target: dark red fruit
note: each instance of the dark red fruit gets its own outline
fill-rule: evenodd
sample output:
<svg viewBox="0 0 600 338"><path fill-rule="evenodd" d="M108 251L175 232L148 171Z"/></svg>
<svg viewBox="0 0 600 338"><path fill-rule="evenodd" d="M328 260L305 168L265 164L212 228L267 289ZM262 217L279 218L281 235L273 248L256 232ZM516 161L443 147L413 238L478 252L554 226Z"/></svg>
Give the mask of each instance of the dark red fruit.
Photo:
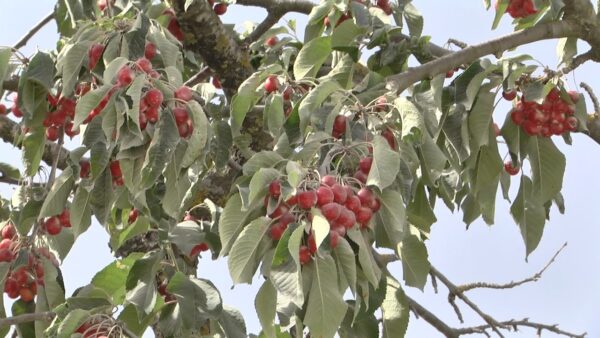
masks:
<svg viewBox="0 0 600 338"><path fill-rule="evenodd" d="M276 240L280 240L282 236L286 229L287 228L282 226L278 223L275 223L269 230L269 234L272 239L278 241Z"/></svg>
<svg viewBox="0 0 600 338"><path fill-rule="evenodd" d="M301 265L304 265L310 262L311 258L311 254L310 250L307 246L303 245L302 245L299 250L299 260Z"/></svg>
<svg viewBox="0 0 600 338"><path fill-rule="evenodd" d="M137 219L139 215L139 211L135 208L131 210L128 216L128 224L130 224L134 223Z"/></svg>
<svg viewBox="0 0 600 338"><path fill-rule="evenodd" d="M327 186L321 186L316 190L317 198L317 205L320 206L333 202L334 198L334 194L332 190Z"/></svg>
<svg viewBox="0 0 600 338"><path fill-rule="evenodd" d="M81 160L79 163L80 167L80 178L88 178L90 173L91 167L90 162L85 160Z"/></svg>
<svg viewBox="0 0 600 338"><path fill-rule="evenodd" d="M215 5L213 9L216 14L220 16L220 15L224 15L227 11L227 9L228 5L225 3L219 3Z"/></svg>
<svg viewBox="0 0 600 338"><path fill-rule="evenodd" d="M516 98L517 92L517 91L513 89L514 90L504 91L503 91L502 95L505 100L510 101L511 101Z"/></svg>
<svg viewBox="0 0 600 338"><path fill-rule="evenodd" d="M331 187L338 182L335 176L329 175L327 175L321 178L321 183L327 186Z"/></svg>
<svg viewBox="0 0 600 338"><path fill-rule="evenodd" d="M336 138L340 138L346 133L346 129L347 119L346 117L342 115L337 115L333 123L332 136Z"/></svg>
<svg viewBox="0 0 600 338"><path fill-rule="evenodd" d="M158 107L148 107L146 111L145 112L146 117L148 122L152 124L156 123L158 120L159 115L158 112Z"/></svg>
<svg viewBox="0 0 600 338"><path fill-rule="evenodd" d="M59 219L60 223L63 227L71 227L70 218L70 214L69 209L64 209L62 213L59 215Z"/></svg>
<svg viewBox="0 0 600 338"><path fill-rule="evenodd" d="M46 129L46 137L49 141L53 142L57 140L58 140L59 134L59 128L56 126L51 126Z"/></svg>
<svg viewBox="0 0 600 338"><path fill-rule="evenodd" d="M11 239L15 237L17 233L16 234L16 230L13 224L11 223L7 223L2 229L1 236L2 234L2 238L7 239Z"/></svg>
<svg viewBox="0 0 600 338"><path fill-rule="evenodd" d="M55 216L53 216L48 218L44 221L43 226L46 231L49 235L56 235L60 233L62 229L59 218Z"/></svg>
<svg viewBox="0 0 600 338"><path fill-rule="evenodd" d="M384 130L383 130L381 135L385 138L389 145L391 149L396 150L396 140L394 135L391 129L387 128Z"/></svg>
<svg viewBox="0 0 600 338"><path fill-rule="evenodd" d="M154 58L156 54L157 50L155 45L153 43L149 42L147 42L145 46L144 57L150 60Z"/></svg>
<svg viewBox="0 0 600 338"><path fill-rule="evenodd" d="M122 177L122 172L121 170L119 161L112 161L111 163L110 161L109 167L111 174L113 178Z"/></svg>
<svg viewBox="0 0 600 338"><path fill-rule="evenodd" d="M129 85L133 80L134 76L134 72L132 70L129 66L125 65L117 72L117 86L121 87L125 87Z"/></svg>
<svg viewBox="0 0 600 338"><path fill-rule="evenodd" d="M362 158L359 162L359 167L362 172L366 174L369 174L370 170L372 165L373 159L372 157L364 157L366 158Z"/></svg>
<svg viewBox="0 0 600 338"><path fill-rule="evenodd" d="M310 190L306 191L298 192L297 196L298 206L303 209L309 209L315 206L315 205L317 201L317 195L314 190Z"/></svg>
<svg viewBox="0 0 600 338"><path fill-rule="evenodd" d="M182 107L177 107L173 108L173 115L178 125L181 124L185 123L189 117L189 115L186 109Z"/></svg>
<svg viewBox="0 0 600 338"><path fill-rule="evenodd" d="M321 207L321 211L324 217L330 222L334 221L338 219L340 215L342 210L342 206L337 203L333 202L324 205Z"/></svg>
<svg viewBox="0 0 600 338"><path fill-rule="evenodd" d="M264 88L267 93L271 93L277 91L279 86L279 82L278 81L277 76L272 75L267 78L264 84Z"/></svg>
<svg viewBox="0 0 600 338"><path fill-rule="evenodd" d="M334 250L337 246L339 239L340 236L338 232L334 230L330 230L329 235L330 247Z"/></svg>
<svg viewBox="0 0 600 338"><path fill-rule="evenodd" d="M278 199L281 193L281 184L279 180L273 180L269 185L268 189L269 193L274 199Z"/></svg>
<svg viewBox="0 0 600 338"><path fill-rule="evenodd" d="M356 215L356 220L362 227L366 227L372 218L373 212L370 208L366 207L361 207L355 215Z"/></svg>
<svg viewBox="0 0 600 338"><path fill-rule="evenodd" d="M331 187L334 197L334 201L339 204L344 204L346 201L348 195L345 187L337 183Z"/></svg>
<svg viewBox="0 0 600 338"><path fill-rule="evenodd" d="M213 76L211 81L213 85L216 89L221 89L222 87L222 86L218 78L214 77Z"/></svg>
<svg viewBox="0 0 600 338"><path fill-rule="evenodd" d="M191 256L195 256L199 254L201 252L208 251L209 249L209 247L207 243L200 243L192 248L190 255Z"/></svg>
<svg viewBox="0 0 600 338"><path fill-rule="evenodd" d="M136 67L143 72L148 73L152 71L152 64L150 60L144 57L145 58L141 58L136 61Z"/></svg>
<svg viewBox="0 0 600 338"><path fill-rule="evenodd" d="M176 90L174 94L175 98L185 101L189 101L192 99L193 95L192 89L186 86L181 86Z"/></svg>
<svg viewBox="0 0 600 338"><path fill-rule="evenodd" d="M180 41L183 41L185 37L177 20L175 17L172 17L169 22L167 26L167 28L171 34L173 34L174 37Z"/></svg>
<svg viewBox="0 0 600 338"><path fill-rule="evenodd" d="M351 211L344 207L340 208L342 209L339 217L336 221L339 225L344 227L348 229L353 227L356 222L356 218L355 214Z"/></svg>
<svg viewBox="0 0 600 338"><path fill-rule="evenodd" d="M90 48L88 52L88 67L90 70L94 68L97 64L100 59L104 49L104 45L98 43L94 43Z"/></svg>
<svg viewBox="0 0 600 338"><path fill-rule="evenodd" d="M362 206L370 206L373 201L375 197L371 190L365 187L363 188L362 188L358 191L357 195L360 200Z"/></svg>
<svg viewBox="0 0 600 338"><path fill-rule="evenodd" d="M504 169L508 174L513 176L518 174L520 170L520 167L518 166L513 166L515 165L511 162L513 161L508 161L504 163Z"/></svg>
<svg viewBox="0 0 600 338"><path fill-rule="evenodd" d="M278 38L275 36L271 36L273 37L269 37L265 42L265 45L271 47L275 46L278 42Z"/></svg>
<svg viewBox="0 0 600 338"><path fill-rule="evenodd" d="M0 115L7 115L7 108L4 104L0 104Z"/></svg>
<svg viewBox="0 0 600 338"><path fill-rule="evenodd" d="M356 212L360 209L361 205L361 202L358 196L349 196L345 203L345 207L354 212Z"/></svg>

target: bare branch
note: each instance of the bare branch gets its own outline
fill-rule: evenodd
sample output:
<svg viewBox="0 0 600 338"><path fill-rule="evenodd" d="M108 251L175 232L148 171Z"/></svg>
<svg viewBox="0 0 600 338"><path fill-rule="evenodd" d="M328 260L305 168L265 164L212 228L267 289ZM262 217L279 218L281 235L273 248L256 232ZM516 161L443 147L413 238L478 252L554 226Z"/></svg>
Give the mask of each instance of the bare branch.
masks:
<svg viewBox="0 0 600 338"><path fill-rule="evenodd" d="M572 59L569 65L562 68L560 71L561 74L567 74L571 72L586 62L592 60L596 60L596 58L593 51L589 50L588 52L578 55Z"/></svg>
<svg viewBox="0 0 600 338"><path fill-rule="evenodd" d="M34 26L14 45L13 46L14 49L19 49L27 44L28 41L42 28L54 18L54 11L52 11Z"/></svg>
<svg viewBox="0 0 600 338"><path fill-rule="evenodd" d="M29 313L6 318L0 319L0 327L11 326L34 321L50 321L57 315L53 312L36 312L34 313Z"/></svg>
<svg viewBox="0 0 600 338"><path fill-rule="evenodd" d="M206 79L212 75L212 71L209 67L205 67L202 69L197 73L188 79L183 85L186 86L191 87L199 83L203 83Z"/></svg>
<svg viewBox="0 0 600 338"><path fill-rule="evenodd" d="M460 336L457 332L457 330L450 327L443 321L413 299L406 295L406 298L409 304L410 309L419 317L423 319L436 329L443 334L448 338L456 338Z"/></svg>
<svg viewBox="0 0 600 338"><path fill-rule="evenodd" d="M580 86L580 87L584 89L588 94L593 103L594 109L595 114L600 114L600 102L594 92L592 88L586 83L581 81Z"/></svg>
<svg viewBox="0 0 600 338"><path fill-rule="evenodd" d="M457 296L452 293L449 293L448 296L448 301L449 303L452 307L457 316L458 320L459 318L460 323L464 323L463 316L458 306L455 301Z"/></svg>
<svg viewBox="0 0 600 338"><path fill-rule="evenodd" d="M449 45L452 44L457 46L462 49L467 48L468 46L468 44L459 40L453 38L449 38L447 42Z"/></svg>
<svg viewBox="0 0 600 338"><path fill-rule="evenodd" d="M242 5L260 7L264 8L268 10L276 10L284 12L296 12L304 14L309 14L315 5L315 3L309 0L237 0L235 4Z"/></svg>
<svg viewBox="0 0 600 338"><path fill-rule="evenodd" d="M526 318L521 320L513 320L503 321L498 324L503 325L501 326L512 328L515 332L519 326L532 328L536 329L539 335L544 330L571 338L584 338L588 333L576 334L572 333L559 329L557 325L550 325L539 323L531 322ZM463 328L455 329L455 332L459 335L466 335L471 334L482 333L482 331L490 328L490 325L482 325L480 326Z"/></svg>
<svg viewBox="0 0 600 338"><path fill-rule="evenodd" d="M276 10L269 10L267 16L254 30L254 31L243 40L243 43L248 44L248 45L256 41L282 18L285 13L284 11Z"/></svg>
<svg viewBox="0 0 600 338"><path fill-rule="evenodd" d="M519 281L512 281L505 284L501 284L481 282L472 283L463 285L457 286L457 292L463 293L476 288L503 289L508 289L516 287L526 283L538 281L542 276L542 275L549 267L555 260L560 253L567 245L565 242L541 270L534 274L534 275Z"/></svg>
<svg viewBox="0 0 600 338"><path fill-rule="evenodd" d="M431 78L439 74L444 73L461 65L471 63L481 57L490 54L499 54L509 49L537 41L572 36L577 36L581 30L577 24L566 21L561 21L542 24L476 45L470 46L464 49L448 54L402 73L387 77L387 87L397 93L401 93L410 86L415 83L424 79Z"/></svg>

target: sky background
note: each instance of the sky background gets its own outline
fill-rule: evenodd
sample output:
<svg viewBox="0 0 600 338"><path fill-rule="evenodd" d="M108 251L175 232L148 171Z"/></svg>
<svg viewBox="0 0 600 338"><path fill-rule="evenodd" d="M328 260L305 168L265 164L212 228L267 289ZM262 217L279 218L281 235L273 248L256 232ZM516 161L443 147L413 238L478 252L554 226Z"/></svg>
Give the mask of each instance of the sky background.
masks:
<svg viewBox="0 0 600 338"><path fill-rule="evenodd" d="M540 281L509 290L474 290L468 294L484 311L499 320L528 318L550 324L559 323L563 329L577 333L587 331L590 337L600 337L600 273L596 270L600 262L600 248L597 244L600 234L600 179L597 171L600 166L600 146L584 135L573 135L573 146L568 146L558 137L553 138L568 159L562 192L566 202L566 215L560 215L554 207L538 249L525 262L525 248L518 228L509 214L509 203L498 198L495 225L490 227L478 220L466 230L460 213L450 213L441 202L436 210L438 222L432 226L431 239L426 242L431 263L457 284L479 281L502 283L529 277L539 270L564 243L568 244L556 261L546 272ZM481 1L436 1L414 0L414 4L423 13L425 20L424 34L433 36L432 41L442 46L450 37L473 44L511 32L510 17L505 16L498 30L491 31L492 11L485 11ZM87 285L95 273L113 260L107 244L108 236L98 224L94 223L90 229L79 238L61 267L68 296L79 286ZM254 297L260 284L232 286L225 260L212 261L207 257L199 263L199 277L211 279L219 288L225 303L241 310L244 315L249 333L257 333L260 329L254 310ZM55 1L45 0L0 0L0 45L11 46L37 22L53 9ZM447 290L440 285L439 294L435 294L429 283L423 292L406 286L406 292L453 327L461 326L447 300ZM546 41L519 48L519 53L529 53L544 65L556 70L557 60L555 51L556 41ZM566 78L570 89L578 89L579 83L585 81L600 92L599 65L586 63ZM52 21L21 50L28 57L37 49L53 49L57 39L56 26ZM260 21L265 15L264 10L231 5L223 20L228 23L237 23L240 29L243 21ZM441 337L439 333L425 322L411 315L407 337ZM20 167L20 154L9 145L0 144L1 160ZM484 324L481 319L459 302L467 326ZM502 101L495 114L495 121L502 121L510 106ZM536 331L525 329L506 337L534 337ZM401 263L393 263L389 268L401 280L402 272ZM303 30L305 20L299 14L285 17L298 19L299 33ZM3 185L0 190L3 197L10 198L13 188ZM580 44L580 51L587 51L585 44ZM551 333L544 333L543 337L553 337Z"/></svg>

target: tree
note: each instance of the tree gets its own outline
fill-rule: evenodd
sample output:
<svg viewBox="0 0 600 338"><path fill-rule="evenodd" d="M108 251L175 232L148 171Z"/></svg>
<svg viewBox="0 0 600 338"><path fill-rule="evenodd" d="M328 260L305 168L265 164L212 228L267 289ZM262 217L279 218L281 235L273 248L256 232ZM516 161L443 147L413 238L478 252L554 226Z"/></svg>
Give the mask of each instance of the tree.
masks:
<svg viewBox="0 0 600 338"><path fill-rule="evenodd" d="M503 336L503 331L524 328L582 338L555 326L523 320L498 320L483 311L466 293L477 288L510 288L539 279L554 258L535 276L506 284L478 283L457 286L429 262L425 243L436 220L435 204L461 210L467 225L480 218L493 225L497 191L511 203L511 214L522 232L527 256L538 247L551 206L564 209L561 191L566 160L554 143L559 135L569 144L571 133L584 133L600 144L600 124L597 113L588 115L583 95L566 89L562 78L586 61L598 61L599 32L596 12L589 0L539 1L498 1L493 27L505 16L513 16L516 33L471 46L454 41L461 49L454 52L433 44L422 32L423 19L412 2L360 1L236 0L236 6L262 6L269 13L262 22L239 36L226 27L219 18L228 5L211 1L58 1L55 10L13 47L0 50L1 87L12 97L12 107L0 106L0 137L22 150L24 171L3 164L1 182L18 186L13 198L2 201L2 241L0 245L0 275L8 297L15 298L11 316L0 320L3 335L15 324L19 336L140 336L149 326L160 337L211 336L246 337L242 313L223 304L216 285L195 276L198 254L226 257L233 283L249 283L257 273L265 277L255 301L264 336L359 337L404 337L411 311L450 338L474 333ZM91 224L93 217L107 230L116 260L70 297L64 294L59 261L65 258L74 242ZM448 288L448 300L461 320L457 297L483 319L479 327L454 327L404 293L404 288L423 288L429 279ZM558 39L563 69L541 69L526 55L489 60L482 57L545 39ZM29 58L18 51L39 28L55 19L62 37L55 52L39 52ZM297 39L295 23L277 24L288 11L308 14L303 40ZM491 120L498 95L515 106L499 127ZM386 264L401 260L403 277L390 275ZM65 147L65 139L80 134L80 147ZM589 43L590 51L577 54L578 39ZM592 99L595 113L600 110L592 89L582 84ZM517 195L510 196L510 183L518 185ZM421 65L409 68L409 57L414 57ZM503 164L504 147L510 159Z"/></svg>

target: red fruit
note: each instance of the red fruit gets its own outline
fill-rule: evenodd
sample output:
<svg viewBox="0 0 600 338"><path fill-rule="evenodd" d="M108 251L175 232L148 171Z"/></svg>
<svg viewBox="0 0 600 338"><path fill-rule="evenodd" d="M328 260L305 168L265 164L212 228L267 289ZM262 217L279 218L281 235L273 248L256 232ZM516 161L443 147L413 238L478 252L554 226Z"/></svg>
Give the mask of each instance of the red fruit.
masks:
<svg viewBox="0 0 600 338"><path fill-rule="evenodd" d="M222 86L218 78L214 77L213 76L211 81L213 85L216 89L221 89L222 87Z"/></svg>
<svg viewBox="0 0 600 338"><path fill-rule="evenodd" d="M117 72L117 86L121 87L125 87L129 85L133 80L134 76L134 72L132 70L129 66L125 65Z"/></svg>
<svg viewBox="0 0 600 338"><path fill-rule="evenodd" d="M290 212L286 212L282 214L279 220L279 225L285 228L287 228L288 225L296 221L296 220L295 216L291 213Z"/></svg>
<svg viewBox="0 0 600 338"><path fill-rule="evenodd" d="M278 223L275 223L269 230L269 234L273 240L280 240L282 236L286 229L287 228L282 226Z"/></svg>
<svg viewBox="0 0 600 338"><path fill-rule="evenodd" d="M337 203L333 202L326 204L321 207L321 211L324 217L330 222L332 222L338 219L343 209L341 205Z"/></svg>
<svg viewBox="0 0 600 338"><path fill-rule="evenodd" d="M277 77L278 76L272 75L268 77L264 83L264 88L267 93L269 93L274 92L278 90L279 84Z"/></svg>
<svg viewBox="0 0 600 338"><path fill-rule="evenodd" d="M344 227L348 229L352 228L356 222L356 217L354 213L348 209L344 207L340 208L342 209L339 217L336 221L339 225Z"/></svg>
<svg viewBox="0 0 600 338"><path fill-rule="evenodd" d="M272 47L276 45L279 40L276 36L273 36L265 40L265 45Z"/></svg>
<svg viewBox="0 0 600 338"><path fill-rule="evenodd" d="M385 14L390 15L394 12L393 11L389 3L389 0L377 0L377 7L378 7L383 10Z"/></svg>
<svg viewBox="0 0 600 338"><path fill-rule="evenodd" d="M69 209L64 209L60 215L59 214L59 218L60 224L64 227L71 227L70 218L70 213Z"/></svg>
<svg viewBox="0 0 600 338"><path fill-rule="evenodd" d="M570 98L573 103L577 103L578 102L580 98L580 94L578 92L574 91L568 91L568 94Z"/></svg>
<svg viewBox="0 0 600 338"><path fill-rule="evenodd" d="M11 223L7 223L2 229L1 236L2 234L2 238L7 239L11 239L15 237L17 233L16 234L16 230L13 224Z"/></svg>
<svg viewBox="0 0 600 338"><path fill-rule="evenodd" d="M523 129L527 134L531 136L538 135L540 134L542 127L542 125L533 120L526 120L522 125Z"/></svg>
<svg viewBox="0 0 600 338"><path fill-rule="evenodd" d="M13 258L13 255L11 250L7 249L0 249L0 262L11 262Z"/></svg>
<svg viewBox="0 0 600 338"><path fill-rule="evenodd" d="M565 130L573 132L577 130L578 122L578 121L575 117L571 116L569 116L569 117L565 119L564 126L564 128Z"/></svg>
<svg viewBox="0 0 600 338"><path fill-rule="evenodd" d="M176 90L174 94L175 98L185 101L187 101L186 102L191 100L193 96L193 92L192 92L191 88L190 88L186 86L182 86Z"/></svg>
<svg viewBox="0 0 600 338"><path fill-rule="evenodd" d="M394 135L391 129L387 128L384 130L383 130L381 135L386 139L391 149L396 150L396 140Z"/></svg>
<svg viewBox="0 0 600 338"><path fill-rule="evenodd" d="M0 250L6 250L10 249L11 244L12 246L13 241L11 239L5 238L0 241Z"/></svg>
<svg viewBox="0 0 600 338"><path fill-rule="evenodd" d="M7 108L4 104L0 104L0 115L6 115L7 113Z"/></svg>
<svg viewBox="0 0 600 338"><path fill-rule="evenodd" d="M509 4L507 8L506 12L508 12L511 17L516 18L523 18L531 15L537 12L534 5L533 0L510 0Z"/></svg>
<svg viewBox="0 0 600 338"><path fill-rule="evenodd" d="M447 77L445 78L449 78L453 77L454 73L454 70L449 70L450 71L447 71L445 76Z"/></svg>
<svg viewBox="0 0 600 338"><path fill-rule="evenodd" d="M72 140L72 138L80 133L80 129L79 128L73 129L74 124L70 121L65 124L65 134L71 138Z"/></svg>
<svg viewBox="0 0 600 338"><path fill-rule="evenodd" d="M219 3L215 5L213 9L216 14L220 16L221 15L225 14L227 10L228 5L225 3Z"/></svg>
<svg viewBox="0 0 600 338"><path fill-rule="evenodd" d="M303 245L302 245L299 250L299 261L301 265L304 265L310 262L311 258L311 254L310 250L307 246Z"/></svg>
<svg viewBox="0 0 600 338"><path fill-rule="evenodd" d="M281 184L279 180L273 180L269 185L268 189L269 193L274 199L278 199L281 193Z"/></svg>
<svg viewBox="0 0 600 338"><path fill-rule="evenodd" d="M380 207L381 207L381 203L379 199L378 198L374 198L373 200L368 206L373 212L374 213L378 211L379 211Z"/></svg>
<svg viewBox="0 0 600 338"><path fill-rule="evenodd" d="M139 210L138 210L134 208L134 209L131 210L128 216L128 224L130 224L134 223L137 219L139 215Z"/></svg>
<svg viewBox="0 0 600 338"><path fill-rule="evenodd" d="M334 194L332 190L327 186L321 186L316 190L317 198L317 204L318 206L322 206L327 204L333 202L334 198Z"/></svg>
<svg viewBox="0 0 600 338"><path fill-rule="evenodd" d="M286 204L291 207L292 206L297 204L297 197L298 196L294 195L290 197L289 196L288 200L285 201Z"/></svg>
<svg viewBox="0 0 600 338"><path fill-rule="evenodd" d="M313 233L311 232L309 236L307 238L308 246L311 254L315 254L317 252L318 248L316 244L316 241Z"/></svg>
<svg viewBox="0 0 600 338"><path fill-rule="evenodd" d="M498 125L494 122L493 125L494 133L496 137L500 136L501 135L501 131Z"/></svg>
<svg viewBox="0 0 600 338"><path fill-rule="evenodd" d="M91 168L90 162L85 160L81 160L79 163L80 167L80 178L88 178Z"/></svg>
<svg viewBox="0 0 600 338"><path fill-rule="evenodd" d="M340 236L338 232L334 230L330 230L329 234L330 246L334 250L337 246L339 239Z"/></svg>
<svg viewBox="0 0 600 338"><path fill-rule="evenodd" d="M113 178L122 177L122 172L120 166L120 164L118 160L117 160L110 162L109 167L111 174Z"/></svg>
<svg viewBox="0 0 600 338"><path fill-rule="evenodd" d="M370 208L366 207L361 207L355 215L356 215L356 219L359 224L362 224L360 225L365 228L372 218L373 212Z"/></svg>
<svg viewBox="0 0 600 338"><path fill-rule="evenodd" d="M159 116L158 111L158 107L148 107L148 108L145 112L146 117L148 122L152 124L156 123L158 120Z"/></svg>
<svg viewBox="0 0 600 338"><path fill-rule="evenodd" d="M550 124L550 129L552 134L556 135L560 135L565 131L563 122L562 122L555 121Z"/></svg>
<svg viewBox="0 0 600 338"><path fill-rule="evenodd" d="M332 134L335 138L339 138L345 134L346 132L347 122L347 118L343 115L337 115L335 119L333 125Z"/></svg>
<svg viewBox="0 0 600 338"><path fill-rule="evenodd" d="M122 186L124 185L124 181L122 177L116 177L118 178L113 178L113 182L117 187Z"/></svg>
<svg viewBox="0 0 600 338"><path fill-rule="evenodd" d="M178 125L180 124L184 124L187 120L189 117L188 113L186 109L182 107L176 107L174 108L173 109L173 115Z"/></svg>
<svg viewBox="0 0 600 338"><path fill-rule="evenodd" d="M298 206L303 209L309 209L316 205L317 200L317 196L316 192L312 190L298 192L297 197Z"/></svg>
<svg viewBox="0 0 600 338"><path fill-rule="evenodd" d="M287 205L283 204L279 204L275 210L270 214L269 215L270 218L274 219L279 217L288 212L289 208Z"/></svg>
<svg viewBox="0 0 600 338"><path fill-rule="evenodd" d="M55 216L54 216L47 218L43 224L43 226L48 234L51 235L56 235L60 233L62 229L59 218Z"/></svg>
<svg viewBox="0 0 600 338"><path fill-rule="evenodd" d="M153 88L146 92L145 96L144 97L144 102L150 107L159 107L162 103L164 98L163 94L159 89Z"/></svg>
<svg viewBox="0 0 600 338"><path fill-rule="evenodd" d="M345 207L350 210L356 213L361 207L361 202L358 196L349 196L345 203Z"/></svg>
<svg viewBox="0 0 600 338"><path fill-rule="evenodd" d="M511 119L515 125L522 125L526 118L526 116L523 110L517 109L516 109L511 112Z"/></svg>
<svg viewBox="0 0 600 338"><path fill-rule="evenodd" d="M360 200L362 206L370 206L373 201L375 197L372 191L365 187L363 188L362 188L358 191L357 195Z"/></svg>
<svg viewBox="0 0 600 338"><path fill-rule="evenodd" d="M190 132L188 124L184 122L177 125L178 131L178 132L181 138L186 138L189 136Z"/></svg>
<svg viewBox="0 0 600 338"><path fill-rule="evenodd" d="M359 169L354 173L353 177L362 183L365 184L368 178L368 174L366 174Z"/></svg>
<svg viewBox="0 0 600 338"><path fill-rule="evenodd" d="M345 203L348 196L347 191L345 187L337 183L331 187L334 197L334 201L339 204L343 204Z"/></svg>
<svg viewBox="0 0 600 338"><path fill-rule="evenodd" d="M156 54L157 50L155 45L153 43L149 42L147 42L145 46L145 48L144 55L146 59L150 60L154 58Z"/></svg>
<svg viewBox="0 0 600 338"><path fill-rule="evenodd" d="M512 101L516 97L517 93L517 91L513 89L514 90L503 91L502 95L504 99L508 101Z"/></svg>
<svg viewBox="0 0 600 338"><path fill-rule="evenodd" d="M359 162L359 167L362 172L366 174L369 174L370 170L372 165L373 159L372 157L364 157L366 158L362 158Z"/></svg>
<svg viewBox="0 0 600 338"><path fill-rule="evenodd" d="M336 177L331 175L327 175L321 178L321 183L327 186L331 187L335 184L337 183Z"/></svg>
<svg viewBox="0 0 600 338"><path fill-rule="evenodd" d="M518 166L513 166L515 165L511 162L513 161L506 161L504 164L504 169L508 174L513 176L518 174L520 170L520 167Z"/></svg>
<svg viewBox="0 0 600 338"><path fill-rule="evenodd" d="M289 86L285 88L282 95L283 95L283 99L286 101L289 101L294 91L292 87ZM289 113L285 115L288 116L289 114ZM291 110L291 107L290 108Z"/></svg>
<svg viewBox="0 0 600 338"><path fill-rule="evenodd" d="M97 64L100 59L104 49L104 45L97 43L96 43L92 45L88 51L88 69L92 70Z"/></svg>
<svg viewBox="0 0 600 338"><path fill-rule="evenodd" d="M175 17L172 17L169 22L167 26L167 28L171 34L173 34L174 37L180 41L183 41L185 37L177 20Z"/></svg>
<svg viewBox="0 0 600 338"><path fill-rule="evenodd" d="M150 60L144 57L139 59L135 62L136 67L140 70L145 73L148 73L152 71L152 64Z"/></svg>
<svg viewBox="0 0 600 338"><path fill-rule="evenodd" d="M195 256L199 254L201 252L208 251L209 249L209 247L207 243L200 243L192 248L190 255L191 256Z"/></svg>
<svg viewBox="0 0 600 338"><path fill-rule="evenodd" d="M381 96L376 100L375 105L375 110L378 111L385 111L387 107L387 99L385 96Z"/></svg>
<svg viewBox="0 0 600 338"><path fill-rule="evenodd" d="M20 299L24 302L30 302L34 300L35 295L31 289L27 288L21 288L19 292Z"/></svg>
<svg viewBox="0 0 600 338"><path fill-rule="evenodd" d="M148 121L146 116L144 113L140 112L138 117L140 128L142 131L146 129Z"/></svg>
<svg viewBox="0 0 600 338"><path fill-rule="evenodd" d="M48 140L52 142L58 140L59 134L59 128L55 126L51 126L47 128L45 133Z"/></svg>

